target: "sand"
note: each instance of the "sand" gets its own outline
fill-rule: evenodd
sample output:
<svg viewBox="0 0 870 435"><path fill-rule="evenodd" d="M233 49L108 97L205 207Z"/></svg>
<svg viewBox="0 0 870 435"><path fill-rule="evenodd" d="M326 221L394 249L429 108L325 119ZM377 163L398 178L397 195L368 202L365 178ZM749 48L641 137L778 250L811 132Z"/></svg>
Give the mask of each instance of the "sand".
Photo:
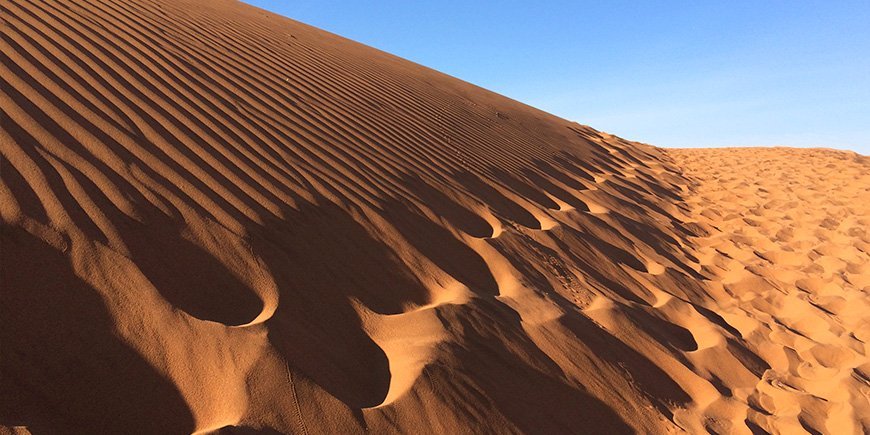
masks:
<svg viewBox="0 0 870 435"><path fill-rule="evenodd" d="M730 386L732 399L738 399L741 409L748 405L747 421L768 432L797 433L866 433L870 428L870 362L866 354L870 331L870 261L870 158L846 152L821 149L757 148L753 149L673 150L667 152L694 182L693 194L686 199L698 224L712 230L708 235L694 239L702 273L711 277L707 284L719 315L738 331L746 346L768 366L756 384Z"/></svg>
<svg viewBox="0 0 870 435"><path fill-rule="evenodd" d="M870 429L868 338L870 160L840 151L776 149L666 150L625 140L560 118L416 64L236 1L100 0L69 2L11 0L0 3L0 221L0 433L666 433L859 433Z"/></svg>

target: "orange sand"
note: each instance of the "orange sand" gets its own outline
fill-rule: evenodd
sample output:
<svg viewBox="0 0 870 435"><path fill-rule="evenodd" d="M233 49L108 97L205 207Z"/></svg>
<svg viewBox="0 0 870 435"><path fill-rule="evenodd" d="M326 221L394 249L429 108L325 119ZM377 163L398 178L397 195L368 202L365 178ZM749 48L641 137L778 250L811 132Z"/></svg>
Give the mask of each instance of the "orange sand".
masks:
<svg viewBox="0 0 870 435"><path fill-rule="evenodd" d="M868 345L870 161L854 154L819 150L660 150L572 123L432 70L233 0L95 0L71 2L11 0L0 3L0 220L0 433L446 433L724 433L779 432L863 433L870 428Z"/></svg>

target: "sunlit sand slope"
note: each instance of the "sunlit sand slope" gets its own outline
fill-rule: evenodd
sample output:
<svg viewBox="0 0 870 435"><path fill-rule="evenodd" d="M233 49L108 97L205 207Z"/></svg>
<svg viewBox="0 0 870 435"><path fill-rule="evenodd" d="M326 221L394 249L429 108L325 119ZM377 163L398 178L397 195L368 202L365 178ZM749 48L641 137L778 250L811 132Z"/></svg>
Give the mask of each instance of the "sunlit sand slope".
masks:
<svg viewBox="0 0 870 435"><path fill-rule="evenodd" d="M0 433L391 433L631 433L791 431L858 433L868 428L867 225L868 162L851 154L814 151L661 151L561 119L435 71L235 1L103 0L64 2L12 0L0 2L0 215L3 224L0 245Z"/></svg>
<svg viewBox="0 0 870 435"><path fill-rule="evenodd" d="M738 331L747 346L768 366L753 385L725 384L731 400L738 400L741 418L747 405L746 421L753 427L770 432L795 433L866 433L870 428L870 364L867 354L870 336L870 159L837 150L763 149L675 150L667 151L696 183L688 202L699 224L712 229L708 237L694 238L704 274L712 277L708 284L719 314ZM717 407L712 405L707 414L716 415Z"/></svg>

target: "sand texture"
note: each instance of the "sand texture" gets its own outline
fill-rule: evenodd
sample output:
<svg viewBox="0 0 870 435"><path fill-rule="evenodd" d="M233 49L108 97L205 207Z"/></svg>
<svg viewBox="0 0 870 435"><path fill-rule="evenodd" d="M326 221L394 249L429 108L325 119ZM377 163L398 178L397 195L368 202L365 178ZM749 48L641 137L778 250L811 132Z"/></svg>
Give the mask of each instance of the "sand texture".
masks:
<svg viewBox="0 0 870 435"><path fill-rule="evenodd" d="M0 4L0 376L0 433L64 434L317 433L802 433L860 434L870 430L870 365L867 355L870 278L870 160L850 152L783 149L664 150L628 141L552 115L399 58L232 0L2 0Z"/></svg>

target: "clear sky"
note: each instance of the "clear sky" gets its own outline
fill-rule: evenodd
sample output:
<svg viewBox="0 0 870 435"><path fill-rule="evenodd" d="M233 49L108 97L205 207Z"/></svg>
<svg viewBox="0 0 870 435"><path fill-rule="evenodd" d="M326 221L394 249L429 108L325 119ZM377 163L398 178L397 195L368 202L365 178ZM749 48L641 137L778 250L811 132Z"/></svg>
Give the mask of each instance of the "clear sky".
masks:
<svg viewBox="0 0 870 435"><path fill-rule="evenodd" d="M414 61L574 121L630 139L668 147L777 145L820 146L854 150L870 156L870 0L632 1L606 0L499 1L317 0L245 0L252 4Z"/></svg>

